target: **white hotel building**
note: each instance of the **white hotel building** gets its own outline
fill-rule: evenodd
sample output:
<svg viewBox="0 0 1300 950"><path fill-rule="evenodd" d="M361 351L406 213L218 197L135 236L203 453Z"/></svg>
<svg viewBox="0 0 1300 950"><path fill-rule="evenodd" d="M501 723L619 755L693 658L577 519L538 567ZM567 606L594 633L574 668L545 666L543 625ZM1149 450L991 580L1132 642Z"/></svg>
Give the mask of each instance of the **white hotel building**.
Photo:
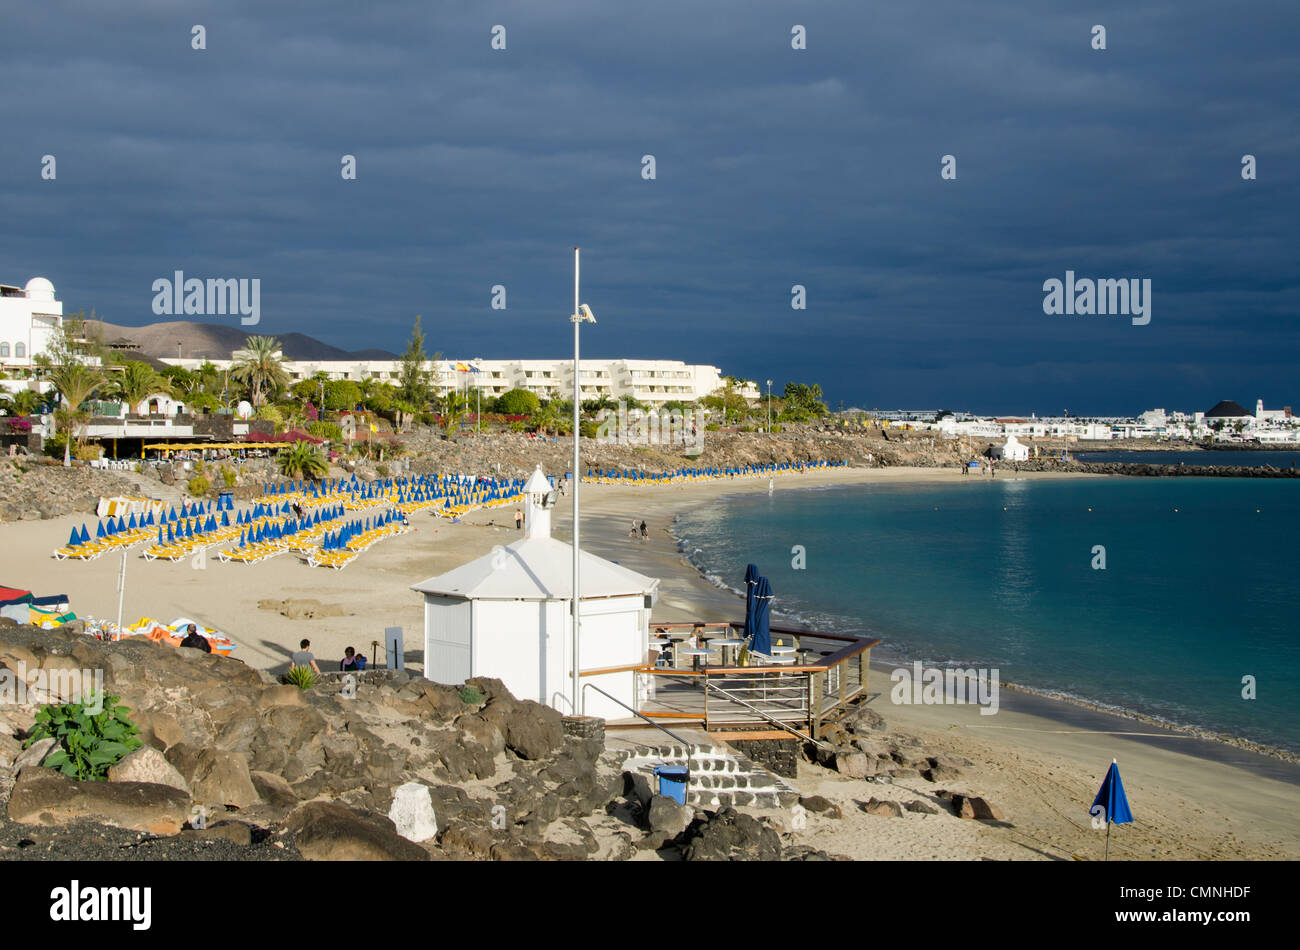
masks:
<svg viewBox="0 0 1300 950"><path fill-rule="evenodd" d="M50 339L62 322L62 303L56 299L53 285L46 278L34 277L23 288L0 284L0 370L24 370L33 368L33 358L47 348Z"/></svg>
<svg viewBox="0 0 1300 950"><path fill-rule="evenodd" d="M613 400L634 399L656 408L672 400L689 403L715 392L725 384L720 368L673 360L581 359L581 397L584 401L608 397ZM429 362L434 390L441 396L455 390L490 398L518 388L532 392L542 400L572 398L573 374L572 359L543 359L440 361ZM292 384L322 373L329 379L397 383L402 365L397 360L285 360L283 364ZM192 370L209 361L220 370L230 367L238 356L237 352L229 359L164 358L162 362ZM748 380L738 391L747 399L759 399L759 388ZM457 365L471 367L478 372L457 371Z"/></svg>

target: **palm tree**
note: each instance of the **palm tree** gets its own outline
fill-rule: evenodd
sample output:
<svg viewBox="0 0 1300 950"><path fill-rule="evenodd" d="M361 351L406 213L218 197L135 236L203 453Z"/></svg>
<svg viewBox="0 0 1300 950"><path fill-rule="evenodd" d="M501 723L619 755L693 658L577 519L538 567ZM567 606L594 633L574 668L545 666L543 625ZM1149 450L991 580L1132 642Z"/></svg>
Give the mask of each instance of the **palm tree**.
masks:
<svg viewBox="0 0 1300 950"><path fill-rule="evenodd" d="M66 429L64 466L70 465L70 450L74 429L78 426L83 426L79 444L84 438L84 425L90 415L79 407L107 382L97 368L77 363L70 363L52 369L51 380L64 402L64 406L56 413L56 418Z"/></svg>
<svg viewBox="0 0 1300 950"><path fill-rule="evenodd" d="M137 361L129 361L125 366L122 376L115 381L114 388L123 401L127 403L128 412L138 411L139 406L149 395L160 392L170 394L170 382L146 363Z"/></svg>
<svg viewBox="0 0 1300 950"><path fill-rule="evenodd" d="M249 387L254 408L263 405L266 394L286 385L289 377L282 364L281 346L278 340L263 336L251 336L246 339L244 348L232 371L233 378Z"/></svg>
<svg viewBox="0 0 1300 950"><path fill-rule="evenodd" d="M44 397L38 392L31 390L21 390L13 394L11 401L11 411L16 414L25 416L32 415L45 401Z"/></svg>
<svg viewBox="0 0 1300 950"><path fill-rule="evenodd" d="M559 422L560 416L555 400L551 400L541 406L531 414L531 419L534 425L544 434L549 430L556 430Z"/></svg>
<svg viewBox="0 0 1300 950"><path fill-rule="evenodd" d="M444 406L444 425L446 434L450 435L465 417L468 411L467 399L460 394L452 392L447 395Z"/></svg>
<svg viewBox="0 0 1300 950"><path fill-rule="evenodd" d="M289 478L299 478L316 480L324 477L328 471L328 463L322 451L315 445L305 442L299 442L281 451L277 459L278 471Z"/></svg>

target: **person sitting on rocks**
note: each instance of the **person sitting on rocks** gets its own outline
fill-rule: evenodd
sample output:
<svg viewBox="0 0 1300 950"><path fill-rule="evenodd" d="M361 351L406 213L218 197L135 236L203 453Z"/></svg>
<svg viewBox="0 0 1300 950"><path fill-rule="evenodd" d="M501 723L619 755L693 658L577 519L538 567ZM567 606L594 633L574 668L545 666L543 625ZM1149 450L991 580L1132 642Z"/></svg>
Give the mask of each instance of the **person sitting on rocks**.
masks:
<svg viewBox="0 0 1300 950"><path fill-rule="evenodd" d="M196 624L190 623L187 628L187 635L180 644L180 646L198 649L208 653L212 652L208 639L197 632Z"/></svg>
<svg viewBox="0 0 1300 950"><path fill-rule="evenodd" d="M345 650L345 654L343 659L340 664L340 671L345 672L353 672L364 670L368 659L362 654L356 653L353 647L349 646Z"/></svg>

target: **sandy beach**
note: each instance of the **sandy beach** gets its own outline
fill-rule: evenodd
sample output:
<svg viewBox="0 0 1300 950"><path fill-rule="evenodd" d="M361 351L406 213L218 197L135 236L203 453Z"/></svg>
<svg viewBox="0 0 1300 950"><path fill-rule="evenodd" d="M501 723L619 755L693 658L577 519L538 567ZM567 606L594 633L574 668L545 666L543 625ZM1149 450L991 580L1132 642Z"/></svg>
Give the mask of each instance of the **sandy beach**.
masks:
<svg viewBox="0 0 1300 950"><path fill-rule="evenodd" d="M798 841L857 858L1100 859L1103 834L1091 828L1086 811L1111 759L1119 759L1136 821L1111 834L1112 857L1138 859L1292 859L1300 857L1300 766L1061 702L1006 691L997 717L982 717L970 706L895 706L889 700L887 666L875 663L872 708L884 716L891 731L905 733L974 763L950 789L985 796L1007 815L1006 823L966 822L946 814L881 818L864 814L853 803L869 798L932 796L936 788L923 780L872 785L804 764L797 784L804 795L820 794L842 805L843 819L810 815ZM421 666L422 604L409 586L518 538L510 509L474 512L455 525L421 512L411 519L416 532L377 544L342 571L310 568L294 554L252 565L224 564L209 556L206 569L129 557L123 617L129 623L143 615L167 622L184 615L226 632L239 645L235 655L252 666L279 672L301 639L308 638L323 670L334 669L349 644L368 654L389 625L404 628L407 664ZM674 515L732 492L768 491L766 478L668 487L583 486L583 548L662 580L655 620L737 619L744 613L740 598L709 584L683 559L669 530ZM29 588L39 594L68 593L79 616L116 618L118 557L89 562L55 562L48 553L65 540L72 525L94 520L78 517L0 525L0 584ZM957 470L884 468L777 477L775 489L867 482L959 482ZM647 520L652 537L642 544L625 537L632 518ZM569 538L569 508L564 500L556 513L556 536ZM1007 478L1103 477L1007 472Z"/></svg>

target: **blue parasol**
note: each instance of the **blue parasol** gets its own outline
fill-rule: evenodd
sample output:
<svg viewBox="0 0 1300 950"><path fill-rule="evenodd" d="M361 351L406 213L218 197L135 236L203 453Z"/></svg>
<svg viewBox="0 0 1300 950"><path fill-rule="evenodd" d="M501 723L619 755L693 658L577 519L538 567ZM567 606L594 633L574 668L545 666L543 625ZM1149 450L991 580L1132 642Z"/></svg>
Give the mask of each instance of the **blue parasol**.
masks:
<svg viewBox="0 0 1300 950"><path fill-rule="evenodd" d="M766 577L759 577L754 588L754 598L753 635L752 648L756 653L769 654L771 650L770 621L771 605L773 593L770 583Z"/></svg>
<svg viewBox="0 0 1300 950"><path fill-rule="evenodd" d="M1112 824L1132 823L1133 819L1127 800L1117 764L1117 760L1113 760L1088 813L1094 818L1094 826L1098 820L1104 821L1106 825L1106 859L1108 859L1110 828Z"/></svg>

